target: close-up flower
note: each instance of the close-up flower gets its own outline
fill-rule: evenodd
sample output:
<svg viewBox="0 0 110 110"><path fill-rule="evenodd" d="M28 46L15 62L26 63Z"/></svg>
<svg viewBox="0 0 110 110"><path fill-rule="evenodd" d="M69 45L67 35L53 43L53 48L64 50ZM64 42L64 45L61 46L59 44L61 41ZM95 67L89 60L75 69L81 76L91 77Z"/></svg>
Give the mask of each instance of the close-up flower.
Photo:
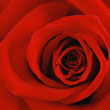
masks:
<svg viewBox="0 0 110 110"><path fill-rule="evenodd" d="M110 45L110 4L109 0L0 0L0 110L109 110L110 108Z"/></svg>

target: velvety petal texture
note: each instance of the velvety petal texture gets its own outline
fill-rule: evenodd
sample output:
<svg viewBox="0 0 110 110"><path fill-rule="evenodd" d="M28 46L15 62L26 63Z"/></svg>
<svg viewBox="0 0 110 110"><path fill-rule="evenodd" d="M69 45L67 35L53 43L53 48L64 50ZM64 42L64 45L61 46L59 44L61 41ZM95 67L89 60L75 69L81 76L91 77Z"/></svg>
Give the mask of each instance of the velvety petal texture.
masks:
<svg viewBox="0 0 110 110"><path fill-rule="evenodd" d="M110 21L109 1L105 0L63 0L1 0L0 3L0 98L0 110L9 110L7 109L16 110L100 110L109 109L110 97L110 31Z"/></svg>

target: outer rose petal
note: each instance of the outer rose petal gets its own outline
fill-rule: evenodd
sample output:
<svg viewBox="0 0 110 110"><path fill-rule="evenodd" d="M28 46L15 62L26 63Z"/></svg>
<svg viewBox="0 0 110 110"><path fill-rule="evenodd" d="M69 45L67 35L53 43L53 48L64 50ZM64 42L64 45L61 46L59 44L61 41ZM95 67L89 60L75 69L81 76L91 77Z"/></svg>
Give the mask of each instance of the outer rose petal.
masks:
<svg viewBox="0 0 110 110"><path fill-rule="evenodd" d="M76 105L71 106L73 105L65 105L54 102L48 102L44 101L34 100L25 99L25 101L26 101L28 106L33 110L38 110L36 109L41 110L82 110L82 108L85 110L89 110L87 109L91 107L86 107L80 106L80 107ZM88 109L90 110L93 110L93 107L91 106L92 109Z"/></svg>
<svg viewBox="0 0 110 110"><path fill-rule="evenodd" d="M21 98L13 95L8 91L4 88L3 88L1 84L0 85L0 110L30 110L24 100L24 99Z"/></svg>
<svg viewBox="0 0 110 110"><path fill-rule="evenodd" d="M56 1L54 0L11 0L9 4L3 11L0 15L0 42L4 37L11 29L26 13L37 6L38 4L50 1ZM5 0L0 0L3 1Z"/></svg>
<svg viewBox="0 0 110 110"><path fill-rule="evenodd" d="M100 101L99 102L97 109L100 110L109 110L110 108L110 91L107 95L106 93L106 96Z"/></svg>
<svg viewBox="0 0 110 110"><path fill-rule="evenodd" d="M100 18L100 19L102 23L106 28L108 31L109 33L110 31L110 12L107 8L103 3L101 0L66 0L67 2L73 5L73 7L76 7L83 12L88 15L88 14L91 15L95 15Z"/></svg>
<svg viewBox="0 0 110 110"><path fill-rule="evenodd" d="M92 97L92 101L96 102L97 101L103 100L106 95L110 92L110 66L109 69L105 77L104 76L104 81L103 82L99 88L94 94L93 99ZM108 65L110 65L109 63Z"/></svg>
<svg viewBox="0 0 110 110"><path fill-rule="evenodd" d="M4 8L8 5L11 0L0 0L0 14L2 12Z"/></svg>
<svg viewBox="0 0 110 110"><path fill-rule="evenodd" d="M100 101L94 102L93 100L89 103L87 103L83 105L73 105L75 104L71 105L65 105L56 103L41 101L37 100L33 100L25 99L25 100L31 109L34 110L38 109L39 110L45 110L43 109L48 110L109 110L110 108L109 104L110 106L110 93L105 96L107 97L102 97L104 98Z"/></svg>
<svg viewBox="0 0 110 110"><path fill-rule="evenodd" d="M110 8L110 0L102 0L102 2L106 5L109 10Z"/></svg>

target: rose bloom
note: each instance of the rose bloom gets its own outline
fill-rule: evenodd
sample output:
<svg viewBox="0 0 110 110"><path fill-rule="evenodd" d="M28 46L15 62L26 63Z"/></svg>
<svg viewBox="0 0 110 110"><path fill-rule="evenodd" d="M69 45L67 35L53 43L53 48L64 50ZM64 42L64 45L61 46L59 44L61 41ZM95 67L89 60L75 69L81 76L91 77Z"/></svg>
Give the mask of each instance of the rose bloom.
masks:
<svg viewBox="0 0 110 110"><path fill-rule="evenodd" d="M110 0L44 0L0 0L0 110L109 110L110 108L110 9Z"/></svg>

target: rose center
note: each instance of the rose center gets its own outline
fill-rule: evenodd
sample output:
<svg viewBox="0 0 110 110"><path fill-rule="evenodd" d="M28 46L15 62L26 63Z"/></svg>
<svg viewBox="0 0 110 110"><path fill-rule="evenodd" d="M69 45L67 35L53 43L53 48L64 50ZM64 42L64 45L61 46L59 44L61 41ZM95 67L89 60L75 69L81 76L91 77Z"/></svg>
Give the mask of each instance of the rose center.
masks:
<svg viewBox="0 0 110 110"><path fill-rule="evenodd" d="M68 48L62 52L61 56L60 57L59 63L62 70L66 79L70 80L74 80L72 81L77 80L78 80L81 75L82 75L84 70L85 70L86 66L86 58L82 48L80 47L73 47L75 46Z"/></svg>
<svg viewBox="0 0 110 110"><path fill-rule="evenodd" d="M79 55L78 57L78 54L73 51L69 52L62 58L62 63L65 67L72 68L72 67L70 66L75 65L75 63L77 63Z"/></svg>

